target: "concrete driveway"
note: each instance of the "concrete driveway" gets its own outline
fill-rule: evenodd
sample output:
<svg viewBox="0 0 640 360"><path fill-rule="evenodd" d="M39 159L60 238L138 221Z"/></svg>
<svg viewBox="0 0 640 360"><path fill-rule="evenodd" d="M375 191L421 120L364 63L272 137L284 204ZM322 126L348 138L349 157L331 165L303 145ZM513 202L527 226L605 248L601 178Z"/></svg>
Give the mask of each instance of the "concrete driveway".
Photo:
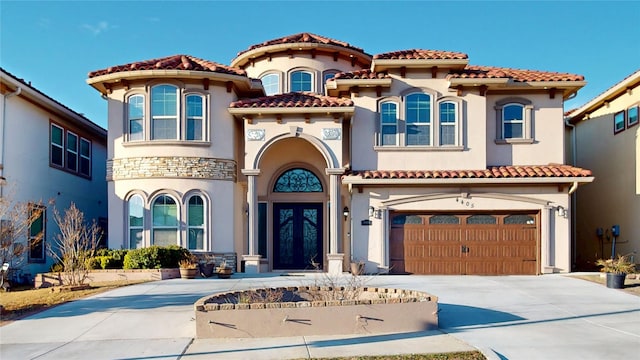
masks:
<svg viewBox="0 0 640 360"><path fill-rule="evenodd" d="M251 278L237 273L230 279L167 280L126 287L56 307L0 328L0 359L210 359L271 359L459 351L479 349L490 359L571 359L636 358L640 347L640 298L618 290L608 289L601 285L561 275L492 277L468 276L373 276L367 280L367 285L421 290L439 296L441 331L383 335L241 339L194 339L195 332L193 302L200 297L223 290L296 285L317 281L318 273L299 276L279 276L273 273Z"/></svg>

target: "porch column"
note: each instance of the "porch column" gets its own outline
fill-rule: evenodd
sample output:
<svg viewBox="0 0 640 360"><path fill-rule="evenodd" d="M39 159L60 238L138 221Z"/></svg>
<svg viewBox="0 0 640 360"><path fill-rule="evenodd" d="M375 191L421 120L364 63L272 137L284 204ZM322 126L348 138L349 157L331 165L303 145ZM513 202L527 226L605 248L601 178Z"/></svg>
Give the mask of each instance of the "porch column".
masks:
<svg viewBox="0 0 640 360"><path fill-rule="evenodd" d="M541 250L542 274L548 274L553 273L555 268L553 264L552 257L553 240L555 236L555 219L553 218L555 210L553 206L544 206L542 213L542 226L541 233L543 236L544 241L541 242Z"/></svg>
<svg viewBox="0 0 640 360"><path fill-rule="evenodd" d="M385 274L389 272L389 240L390 242L389 233L389 212L386 207L382 207L377 210L381 212L381 232L380 240L381 248L381 255L380 264L378 267L378 273Z"/></svg>
<svg viewBox="0 0 640 360"><path fill-rule="evenodd" d="M260 173L260 169L241 169L242 173L247 177L248 181L247 192L248 214L247 218L248 224L248 254L243 255L242 258L245 263L245 273L260 273L260 256L257 252L258 246L258 218L257 214L258 210L257 191L257 177Z"/></svg>
<svg viewBox="0 0 640 360"><path fill-rule="evenodd" d="M339 243L341 232L343 219L342 218L342 211L340 191L341 180L340 179L341 175L344 174L345 169L341 168L327 168L326 173L330 178L329 193L331 206L330 210L329 229L329 250L327 255L328 265L327 273L338 274L343 272L344 253L339 253Z"/></svg>

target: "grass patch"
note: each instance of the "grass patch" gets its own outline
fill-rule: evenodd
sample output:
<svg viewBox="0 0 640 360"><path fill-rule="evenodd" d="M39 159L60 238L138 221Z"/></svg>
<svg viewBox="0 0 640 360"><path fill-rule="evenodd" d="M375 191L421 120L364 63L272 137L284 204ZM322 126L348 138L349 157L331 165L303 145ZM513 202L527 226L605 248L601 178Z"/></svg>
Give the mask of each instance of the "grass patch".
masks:
<svg viewBox="0 0 640 360"><path fill-rule="evenodd" d="M30 288L12 288L10 292L0 292L0 303L2 306L2 311L0 319L0 327L10 322L52 307L61 304L124 286L141 283L147 281L113 281L111 282L102 282L90 283L89 288L78 290L67 290L57 287L36 289Z"/></svg>
<svg viewBox="0 0 640 360"><path fill-rule="evenodd" d="M417 354L395 355L373 356L338 357L328 358L315 358L318 360L486 360L486 357L480 351L470 351L468 352L440 353L438 354Z"/></svg>

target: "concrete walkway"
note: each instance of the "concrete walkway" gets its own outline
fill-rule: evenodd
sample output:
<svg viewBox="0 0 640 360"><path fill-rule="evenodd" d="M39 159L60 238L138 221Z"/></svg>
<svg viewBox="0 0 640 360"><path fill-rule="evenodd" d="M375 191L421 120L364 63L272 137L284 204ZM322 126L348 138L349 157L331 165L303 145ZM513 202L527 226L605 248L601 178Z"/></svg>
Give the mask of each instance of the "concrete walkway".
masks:
<svg viewBox="0 0 640 360"><path fill-rule="evenodd" d="M459 276L374 276L367 280L367 285L421 290L439 296L441 331L360 336L312 336L285 338L219 339L194 339L195 331L193 302L200 297L224 290L282 286L294 286L316 281L317 273L300 276L279 276L273 273L251 278L238 273L231 279L168 280L125 287L57 307L0 328L0 359L275 359L413 353L432 353L480 349L489 359L571 359L636 358L640 344L640 298L618 290L608 289L601 285L560 275L497 277Z"/></svg>

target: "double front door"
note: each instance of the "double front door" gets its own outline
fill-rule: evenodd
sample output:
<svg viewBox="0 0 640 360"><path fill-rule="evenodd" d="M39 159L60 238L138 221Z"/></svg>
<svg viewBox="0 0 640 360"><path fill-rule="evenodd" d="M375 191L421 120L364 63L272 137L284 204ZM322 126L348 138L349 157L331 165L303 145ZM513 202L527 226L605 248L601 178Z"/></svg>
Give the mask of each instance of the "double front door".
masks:
<svg viewBox="0 0 640 360"><path fill-rule="evenodd" d="M274 269L307 269L322 268L323 252L322 235L323 218L322 203L275 203L273 209L274 227Z"/></svg>

